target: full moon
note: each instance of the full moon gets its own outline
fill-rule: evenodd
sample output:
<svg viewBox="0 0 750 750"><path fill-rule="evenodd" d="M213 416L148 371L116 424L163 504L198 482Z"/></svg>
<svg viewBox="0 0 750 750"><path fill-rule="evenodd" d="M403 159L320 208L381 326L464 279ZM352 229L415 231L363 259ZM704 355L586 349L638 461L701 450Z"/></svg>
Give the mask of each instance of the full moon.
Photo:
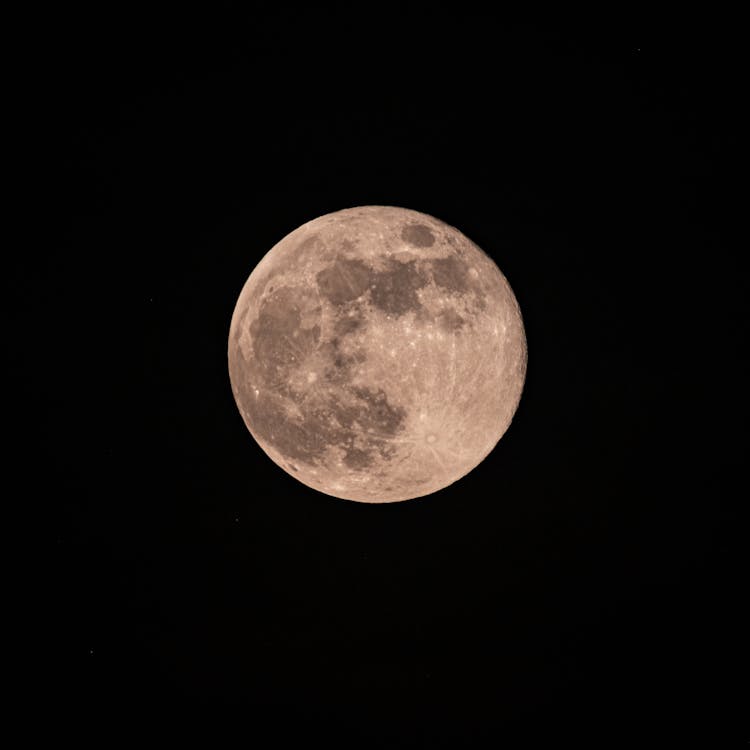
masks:
<svg viewBox="0 0 750 750"><path fill-rule="evenodd" d="M279 241L255 267L241 290L231 321L228 346L229 375L237 406L253 438L275 463L306 486L335 497L367 503L396 502L429 495L461 479L486 458L510 426L523 390L527 363L527 347L521 312L511 287L493 260L457 229L429 215L400 207L364 206L328 213L304 224Z"/></svg>

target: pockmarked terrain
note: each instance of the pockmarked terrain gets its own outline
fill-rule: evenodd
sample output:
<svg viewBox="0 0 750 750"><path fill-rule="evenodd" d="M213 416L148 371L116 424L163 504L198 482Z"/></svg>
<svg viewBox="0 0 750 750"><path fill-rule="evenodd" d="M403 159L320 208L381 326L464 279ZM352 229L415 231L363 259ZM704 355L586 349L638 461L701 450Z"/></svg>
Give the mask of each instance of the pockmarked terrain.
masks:
<svg viewBox="0 0 750 750"><path fill-rule="evenodd" d="M365 502L392 502L428 495L454 482L476 467L491 451L509 427L521 397L527 365L526 341L520 310L510 286L494 262L461 232L434 217L398 207L364 206L324 215L297 228L272 248L252 272L240 294L231 322L228 350L230 380L237 405L252 436L273 461L305 485L336 497Z"/></svg>

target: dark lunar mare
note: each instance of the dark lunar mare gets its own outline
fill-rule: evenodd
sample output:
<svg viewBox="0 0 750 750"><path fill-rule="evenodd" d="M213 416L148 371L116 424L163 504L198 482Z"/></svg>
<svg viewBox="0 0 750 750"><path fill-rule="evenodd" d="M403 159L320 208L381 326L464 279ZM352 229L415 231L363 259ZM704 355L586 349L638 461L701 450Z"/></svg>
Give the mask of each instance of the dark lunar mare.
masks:
<svg viewBox="0 0 750 750"><path fill-rule="evenodd" d="M426 260L387 260L384 267L376 269L357 258L338 257L315 275L316 289L289 286L269 287L256 319L249 323L254 357L252 365L246 362L238 345L235 373L241 383L250 381L260 386L257 398L250 389L242 389L239 396L251 430L288 460L318 465L332 447L341 448L345 465L354 470L366 470L379 458L387 461L396 451L388 441L405 430L406 410L391 402L383 389L351 385L353 368L366 360L365 350L347 345L349 338L367 328L366 304L395 318L414 310L421 318L425 313L417 292L432 282L446 294L476 298L479 290L470 277L467 263L454 255ZM292 386L294 374L315 351L325 365L322 386L314 397ZM331 331L323 338L320 322L304 327L302 311L314 309L321 299L330 304L333 314ZM414 223L403 228L401 237L415 247L431 247L435 239L427 227ZM446 332L458 333L467 323L455 309L447 308L439 313L435 321ZM243 316L240 328L249 324Z"/></svg>
<svg viewBox="0 0 750 750"><path fill-rule="evenodd" d="M371 297L373 305L387 314L401 316L410 311L417 311L422 307L417 294L417 290L423 287L428 283L428 279L418 271L416 261L403 262L397 261L392 261L386 270L378 272L374 275L371 291Z"/></svg>
<svg viewBox="0 0 750 750"><path fill-rule="evenodd" d="M258 316L250 325L255 357L254 363L265 383L283 391L287 386L289 369L297 364L317 347L321 332L320 325L314 325L308 329L302 326L302 311L306 303L312 302L310 292L300 288L281 286L263 301Z"/></svg>
<svg viewBox="0 0 750 750"><path fill-rule="evenodd" d="M303 409L301 418L290 410L289 400L271 391L264 390L258 398L243 399L250 426L254 433L274 447L286 458L313 465L318 463L330 447L340 447L344 452L343 462L355 470L371 466L377 456L388 460L394 453L387 441L403 430L406 413L403 408L393 405L382 391L374 391L369 389L344 387L341 392L315 406Z"/></svg>
<svg viewBox="0 0 750 750"><path fill-rule="evenodd" d="M430 261L429 265L432 277L436 285L442 289L450 293L464 293L469 289L470 285L468 269L464 262L453 256L449 256L442 258L436 258Z"/></svg>
<svg viewBox="0 0 750 750"><path fill-rule="evenodd" d="M427 226L411 223L404 226L401 232L401 238L414 246L422 248L430 247L434 244L435 240L434 236Z"/></svg>
<svg viewBox="0 0 750 750"><path fill-rule="evenodd" d="M356 299L365 293L372 282L373 271L361 261L354 259L338 259L332 264L316 274L317 285L321 295L337 306L341 305Z"/></svg>
<svg viewBox="0 0 750 750"><path fill-rule="evenodd" d="M321 295L337 308L360 298L369 291L372 304L377 308L388 314L400 316L412 310L417 310L421 307L416 291L429 283L429 278L418 270L416 261L405 261L390 260L384 270L376 270L360 260L343 258L336 261L317 273L316 278L318 289Z"/></svg>
<svg viewBox="0 0 750 750"><path fill-rule="evenodd" d="M257 318L249 324L253 343L253 363L246 361L239 346L239 330L235 338L237 350L233 371L239 382L250 383L260 391L256 397L252 388L241 389L238 397L251 429L259 438L266 441L287 459L312 465L319 463L331 447L342 448L344 464L355 470L362 470L372 465L378 456L386 461L394 452L387 441L405 429L406 410L391 403L383 390L351 386L352 367L365 360L364 351L344 347L344 340L366 326L366 319L360 307L350 303L371 286L363 283L363 264L336 262L319 273L321 294L338 308L330 338L322 338L319 323L306 328L302 325L302 309L314 306L310 290L282 286L276 289L262 302ZM326 388L314 392L314 397L292 385L295 372L306 365L304 360L316 351L322 354L322 362L329 363L324 372ZM378 275L367 268L367 282Z"/></svg>

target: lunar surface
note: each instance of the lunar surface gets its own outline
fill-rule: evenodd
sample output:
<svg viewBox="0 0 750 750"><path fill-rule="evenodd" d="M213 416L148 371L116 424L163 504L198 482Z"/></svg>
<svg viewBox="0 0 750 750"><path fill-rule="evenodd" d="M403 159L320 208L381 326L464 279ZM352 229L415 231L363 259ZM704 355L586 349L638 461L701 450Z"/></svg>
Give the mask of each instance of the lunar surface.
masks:
<svg viewBox="0 0 750 750"><path fill-rule="evenodd" d="M510 286L494 262L461 232L434 217L399 207L367 206L347 209L321 216L295 229L271 249L252 272L240 293L231 322L228 350L230 380L238 408L253 438L275 463L305 485L332 496L367 503L395 502L428 495L464 477L490 453L508 428L519 403L526 373L527 351L521 312Z"/></svg>

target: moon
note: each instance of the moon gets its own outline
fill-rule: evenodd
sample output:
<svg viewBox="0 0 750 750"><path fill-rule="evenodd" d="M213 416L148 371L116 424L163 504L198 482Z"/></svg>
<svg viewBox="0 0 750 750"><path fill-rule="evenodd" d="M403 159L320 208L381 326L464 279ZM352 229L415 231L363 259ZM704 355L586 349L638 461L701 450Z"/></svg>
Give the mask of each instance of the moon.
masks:
<svg viewBox="0 0 750 750"><path fill-rule="evenodd" d="M521 311L510 285L493 260L457 229L427 214L392 206L362 206L333 212L308 221L279 241L253 270L240 292L231 321L228 345L228 367L233 394L245 424L259 446L279 467L308 487L334 497L368 503L398 502L429 495L461 479L485 459L508 429L521 398L527 367L527 346Z"/></svg>

